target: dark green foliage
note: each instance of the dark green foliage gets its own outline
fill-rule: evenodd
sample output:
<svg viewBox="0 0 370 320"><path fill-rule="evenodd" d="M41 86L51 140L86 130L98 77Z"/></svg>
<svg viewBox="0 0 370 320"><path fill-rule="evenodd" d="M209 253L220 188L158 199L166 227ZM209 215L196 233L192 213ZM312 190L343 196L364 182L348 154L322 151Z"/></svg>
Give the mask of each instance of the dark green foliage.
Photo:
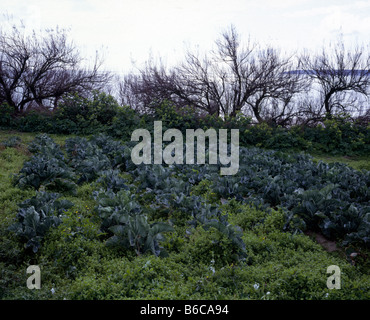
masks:
<svg viewBox="0 0 370 320"><path fill-rule="evenodd" d="M348 241L347 237L350 233L353 240L361 225L361 234L364 234L365 223L360 222L366 219L370 197L369 191L370 181L369 172L359 172L344 165L338 164L327 165L321 162L317 164L313 163L310 158L300 154L287 157L276 152L251 149L242 149L240 160L241 166L237 175L230 177L215 177L213 188L221 197L233 198L258 205L268 204L273 207L283 207L287 209L287 222L297 215L304 221L309 229L319 227L322 232L331 237ZM370 229L366 229L367 236L361 237L363 244L369 245L368 239ZM336 232L331 229L330 233L328 228L335 228ZM352 223L347 222L353 219Z"/></svg>
<svg viewBox="0 0 370 320"><path fill-rule="evenodd" d="M56 190L75 192L74 175L70 168L63 162L55 158L50 158L47 156L39 154L32 157L30 161L26 162L21 170L15 180L15 184L21 188L31 187L38 191L42 187L48 190L58 191Z"/></svg>
<svg viewBox="0 0 370 320"><path fill-rule="evenodd" d="M112 96L102 92L95 92L91 98L86 98L76 95L71 95L63 97L62 101L53 112L43 110L35 109L24 113L15 117L13 114L14 109L5 104L0 105L0 127L9 128L16 128L21 131L28 132L37 132L67 134L90 134L107 131L110 127L120 108L117 102Z"/></svg>
<svg viewBox="0 0 370 320"><path fill-rule="evenodd" d="M150 200L150 210L156 210L160 216L171 218L173 222L195 227L199 225L206 227L211 223L221 231L230 228L227 218L221 214L216 203L209 203L202 198L191 193L191 188L204 179L208 179L213 201L220 199L233 199L268 209L270 207L281 207L286 209L286 228L292 228L292 223L302 231L306 229L319 230L331 239L340 239L346 243L354 241L367 245L370 231L366 222L370 197L369 188L369 173L356 171L340 164L313 163L309 157L302 154L289 155L273 151L264 151L260 149L240 148L240 170L235 176L220 176L216 166L207 165L197 166L178 165L168 167L160 165L149 166L145 165L138 166L130 172L135 185L144 198ZM108 216L101 216L105 230L119 222L114 220L115 214L127 210L122 204L126 203L119 191L131 189L119 175L119 169L132 166L126 156L127 149L118 141L114 141L105 135L99 134L89 139L78 137L67 139L65 145L67 155L66 159L57 145L46 135L37 136L29 147L30 151L37 153L22 168L17 178L17 184L21 187L31 186L37 190L43 187L48 190L73 190L75 175L79 176L77 183L96 181L106 190L111 190L111 201L116 198L115 192L120 194L121 204L113 206L115 211ZM243 251L242 241L235 239L234 243L240 243L239 248ZM297 217L301 218L301 223L297 222ZM227 232L228 238L233 233Z"/></svg>
<svg viewBox="0 0 370 320"><path fill-rule="evenodd" d="M171 221L176 225L187 225L193 227L202 226L207 230L212 227L220 232L230 241L234 247L234 251L243 257L245 248L238 228L229 224L226 215L222 215L217 204L208 203L202 197L195 195L190 195L192 184L187 183L190 173L185 174L187 169L182 166L178 166L172 169L157 164L153 169L148 166L139 166L133 173L136 177L136 182L141 190L145 190L143 194L154 194L154 198L151 202L151 208L157 211L166 212L169 217L171 216ZM194 174L193 182L199 173L195 170L191 172ZM185 177L185 181L176 177L180 173ZM180 171L184 168L184 172Z"/></svg>
<svg viewBox="0 0 370 320"><path fill-rule="evenodd" d="M53 118L56 122L58 132L63 133L93 134L99 131L103 131L111 125L115 116L116 116L119 106L113 97L104 93L94 92L91 100L77 95L71 95L63 99L63 103L59 105Z"/></svg>
<svg viewBox="0 0 370 320"><path fill-rule="evenodd" d="M85 138L75 137L77 138L73 138L67 139L65 144L66 150L70 160L70 166L74 169L75 173L79 175L78 183L88 182L96 179L101 171L106 170L110 167L110 162L107 156L103 152L100 148L90 142Z"/></svg>
<svg viewBox="0 0 370 320"><path fill-rule="evenodd" d="M315 150L335 155L342 154L369 154L370 148L370 126L361 125L351 121L348 116L339 116L341 115L325 120L322 125L312 128L308 127L303 129L303 138L308 141L311 141Z"/></svg>
<svg viewBox="0 0 370 320"><path fill-rule="evenodd" d="M101 184L103 188L109 191L111 190L115 193L123 189L128 190L129 188L127 184L127 181L119 175L120 171L116 169L111 169L104 171L100 172L100 176L97 180L97 183Z"/></svg>
<svg viewBox="0 0 370 320"><path fill-rule="evenodd" d="M94 151L90 150L93 148L86 138L80 137L72 137L65 140L65 149L69 158L72 162L73 166L73 162L77 162L82 160L86 158L86 157Z"/></svg>
<svg viewBox="0 0 370 320"><path fill-rule="evenodd" d="M99 92L94 92L93 97L88 99L77 95L72 95L65 97L58 107L52 112L47 112L34 110L17 117L12 114L13 109L5 104L0 106L0 127L9 128L16 128L22 131L67 134L87 134L106 133L113 137L129 141L134 130L140 128L147 129L152 132L153 128L153 121L158 120L162 121L164 131L169 128L177 128L185 134L185 129L195 129L200 128L205 130L209 128L220 129L240 129L240 145L246 147L254 146L266 149L289 151L306 150L310 152L323 152L335 155L368 155L370 151L370 127L357 121L353 121L346 115L336 115L323 121L323 123L313 127L307 126L294 126L286 128L265 123L251 125L251 119L240 114L223 119L214 115L198 115L193 107L178 108L168 101L164 101L154 108L154 114L141 114L127 106L119 106L112 96Z"/></svg>
<svg viewBox="0 0 370 320"><path fill-rule="evenodd" d="M13 118L14 108L6 103L1 103L0 106L0 128L2 127L6 128L10 128L14 127L14 122Z"/></svg>
<svg viewBox="0 0 370 320"><path fill-rule="evenodd" d="M224 120L216 115L198 115L194 107L186 107L179 109L175 105L168 101L164 101L154 109L153 120L161 120L164 131L170 128L175 128L181 130L184 134L186 129L194 129L201 128L205 130L211 128L220 129L218 128L231 129L238 129L243 132L251 123L251 118L246 117L240 113L235 117L230 117L226 116Z"/></svg>
<svg viewBox="0 0 370 320"><path fill-rule="evenodd" d="M162 252L158 242L163 239L162 232L174 231L171 226L162 222L156 222L152 224L148 223L146 215L142 213L142 209L138 202L136 202L135 197L128 191L121 191L116 194L111 191L105 192L100 192L95 195L98 205L96 209L102 221L102 230L108 230L114 234L108 239L107 244L124 248L128 248L132 247L138 255L145 253L146 251L150 251L157 256Z"/></svg>
<svg viewBox="0 0 370 320"><path fill-rule="evenodd" d="M217 220L213 220L203 225L206 231L210 228L213 228L217 230L231 242L231 247L230 245L231 252L234 256L235 261L244 260L247 256L246 251L246 247L244 242L242 239L242 234L243 236L242 230L239 226L235 226L228 223L223 223Z"/></svg>
<svg viewBox="0 0 370 320"><path fill-rule="evenodd" d="M28 150L33 153L38 153L45 154L56 157L57 158L61 160L64 160L64 155L60 148L60 146L54 142L52 138L51 138L46 134L38 134L34 139L28 146Z"/></svg>
<svg viewBox="0 0 370 320"><path fill-rule="evenodd" d="M26 200L19 205L20 208L27 208L32 206L38 211L43 211L46 215L50 215L54 213L57 215L61 215L67 209L71 208L74 205L70 201L63 199L59 199L62 195L57 193L52 193L42 191L38 192L37 191L35 196L31 198Z"/></svg>
<svg viewBox="0 0 370 320"><path fill-rule="evenodd" d="M53 116L50 112L44 112L40 110L30 110L25 113L20 115L15 118L14 122L14 126L19 130L25 132L39 132L54 133L56 129Z"/></svg>
<svg viewBox="0 0 370 320"><path fill-rule="evenodd" d="M164 131L170 128L174 128L182 130L190 129L195 128L200 128L199 123L197 117L193 115L195 114L195 109L189 107L178 110L175 105L170 102L165 101L155 108L154 119L162 121L162 125Z"/></svg>
<svg viewBox="0 0 370 320"><path fill-rule="evenodd" d="M75 163L74 168L76 173L77 173L81 176L77 182L78 183L88 182L96 179L101 171L107 170L110 166L109 159L98 149L93 149L97 151L95 152L84 159L81 162Z"/></svg>
<svg viewBox="0 0 370 320"><path fill-rule="evenodd" d="M150 251L157 256L164 253L159 245L159 241L163 240L162 233L175 230L169 225L162 222L158 222L151 224L149 224L145 215L136 215L132 216L126 215L120 218L120 224L112 226L109 230L113 232L114 235L107 240L107 245L116 246L127 248L132 247L135 251L137 255Z"/></svg>
<svg viewBox="0 0 370 320"><path fill-rule="evenodd" d="M37 252L45 235L51 227L56 227L60 224L62 220L61 216L64 211L72 207L73 205L70 201L57 199L61 196L55 193L39 192L32 198L25 201L19 205L20 208L16 217L17 221L9 227L9 230L14 232L25 244L25 248L31 248L33 252Z"/></svg>
<svg viewBox="0 0 370 320"><path fill-rule="evenodd" d="M0 266L4 271L0 283L0 295L5 298L38 299L293 299L368 299L369 285L366 261L368 254L370 223L369 200L370 175L367 171L358 171L338 163L330 164L313 162L311 157L300 153L290 154L277 151L241 147L239 172L233 176L219 176L219 165L134 165L130 160L130 146L103 134L98 134L88 138L67 138L63 150L47 135L38 135L28 147L34 153L29 162L40 165L36 172L51 174L49 178L39 174L40 190L56 188L68 196L69 201L60 199L60 194L37 191L36 196L19 204L16 220L10 227L14 238L5 233L4 223L0 224L0 240L4 249L0 250ZM42 290L28 290L24 284L24 266L31 258L42 266ZM328 290L326 286L326 268L332 264L340 266L342 273L342 290ZM328 253L301 231L315 231L336 242L339 249L337 253ZM70 195L56 185L62 178L51 175L59 167L73 174L66 180L72 183L79 180L76 196ZM19 149L6 149L2 155L7 157ZM56 164L48 168L41 168L41 159L48 164ZM346 247L346 256L342 256L342 245ZM28 249L25 253L19 244L24 244ZM357 253L357 259L350 258L351 253ZM281 131L282 139L288 138L285 132Z"/></svg>
<svg viewBox="0 0 370 320"><path fill-rule="evenodd" d="M88 182L96 179L101 172L111 169L125 167L125 148L119 141L115 141L105 135L94 135L89 141L85 138L76 137L67 139L65 145L67 153L69 158L70 164L74 169L76 173L80 176L78 183Z"/></svg>
<svg viewBox="0 0 370 320"><path fill-rule="evenodd" d="M103 134L97 134L92 136L90 140L91 143L94 144L102 150L102 153L108 157L111 163L111 167L114 169L124 169L126 164L126 148L121 141L116 141L110 136Z"/></svg>
<svg viewBox="0 0 370 320"><path fill-rule="evenodd" d="M358 206L352 203L353 204L348 204L341 210L334 210L323 216L323 220L319 224L320 228L324 235L330 239L335 239L345 236L343 244L347 245L350 243L363 243L369 246L370 240L370 206Z"/></svg>
<svg viewBox="0 0 370 320"><path fill-rule="evenodd" d="M370 231L366 223L370 195L369 191L370 181L369 171L360 172L338 163L328 165L321 162L315 164L308 155L300 154L286 154L274 151L265 151L255 148L240 148L240 165L238 173L233 176L220 176L215 167L210 165L196 166L196 171L192 166L182 165L167 167L159 165L149 166L140 165L132 172L136 184L146 197L151 200L151 207L174 219L174 223L184 223L184 217L192 226L205 225L210 221L216 220L227 226L227 219L219 213L216 203L217 199L232 199L257 206L264 209L281 207L285 209L286 215L286 230L292 228L301 231L306 229L319 230L330 238L347 242L355 240L365 246L369 245L368 239ZM198 183L199 179L207 179L210 183L209 188L214 192L212 205L206 202L198 196L190 195L190 187ZM177 212L181 212L181 220Z"/></svg>
<svg viewBox="0 0 370 320"><path fill-rule="evenodd" d="M42 135L38 135L29 145L29 150L35 154L29 161L25 162L19 173L14 179L14 183L21 188L31 187L38 191L41 187L51 191L64 191L74 193L76 192L76 186L74 182L75 176L72 170L65 162L64 155L59 146L51 138L44 134Z"/></svg>
<svg viewBox="0 0 370 320"><path fill-rule="evenodd" d="M143 115L140 115L128 106L119 107L115 116L112 120L112 124L108 130L109 135L122 139L124 141L128 141L131 139L131 135L134 130L138 128L147 128L146 119L147 116ZM149 121L152 123L152 120Z"/></svg>
<svg viewBox="0 0 370 320"><path fill-rule="evenodd" d="M106 191L102 191L94 193L94 197L97 202L96 210L99 216L102 220L102 224L101 226L103 231L107 231L111 226L121 223L120 219L127 219L124 217L128 214L129 215L136 215L142 213L142 209L139 203L135 200L135 196L128 191L123 190L116 193L110 190Z"/></svg>

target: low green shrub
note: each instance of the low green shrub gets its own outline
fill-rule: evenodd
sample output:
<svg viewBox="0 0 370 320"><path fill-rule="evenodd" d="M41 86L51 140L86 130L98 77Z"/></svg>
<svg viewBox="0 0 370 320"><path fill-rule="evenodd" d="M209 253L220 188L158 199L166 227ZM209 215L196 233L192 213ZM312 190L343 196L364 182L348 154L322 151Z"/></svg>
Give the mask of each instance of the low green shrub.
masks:
<svg viewBox="0 0 370 320"><path fill-rule="evenodd" d="M171 102L165 101L155 108L154 119L158 121L162 121L162 125L163 131L166 131L167 129L174 128L182 130L198 128L199 126L197 120L195 109L190 107L179 109L173 104Z"/></svg>
<svg viewBox="0 0 370 320"><path fill-rule="evenodd" d="M92 98L86 98L76 95L70 95L64 98L62 103L57 108L53 116L56 126L54 133L59 132L65 134L71 133L80 134L92 134L101 131L105 131L112 123L119 109L119 105L112 96L102 92L94 91Z"/></svg>
<svg viewBox="0 0 370 320"><path fill-rule="evenodd" d="M108 128L107 133L113 137L119 138L124 141L130 141L132 132L136 129L141 128L146 129L148 126L145 115L140 115L134 110L127 106L123 106L118 109L116 115L112 118L112 122L110 127Z"/></svg>
<svg viewBox="0 0 370 320"><path fill-rule="evenodd" d="M186 256L194 263L211 264L218 268L222 267L222 266L237 262L239 260L240 248L232 242L230 238L222 232L213 227L206 228L202 226L200 226L191 231L191 235L189 237L189 244L184 248L184 252L186 252Z"/></svg>
<svg viewBox="0 0 370 320"><path fill-rule="evenodd" d="M14 115L14 108L6 103L1 103L0 106L0 129L1 127L6 128L11 128L15 126L13 115Z"/></svg>
<svg viewBox="0 0 370 320"><path fill-rule="evenodd" d="M32 109L30 110L18 115L14 120L15 127L19 130L23 132L43 132L50 133L55 131L53 115L52 112L44 110L36 109Z"/></svg>
<svg viewBox="0 0 370 320"><path fill-rule="evenodd" d="M99 228L99 224L93 222L89 217L77 212L73 209L69 209L63 213L63 217L59 225L48 232L45 238L44 244L40 250L40 253L43 260L51 262L53 267L61 274L64 274L66 278L73 279L84 270L87 257L93 256L109 256L110 254L103 241L100 240L102 234Z"/></svg>
<svg viewBox="0 0 370 320"><path fill-rule="evenodd" d="M31 110L15 117L12 108L5 104L0 105L0 127L13 128L27 132L40 132L66 134L80 134L84 135L100 133L106 133L113 137L121 139L126 142L130 141L132 132L137 128L148 129L151 133L153 129L153 120L162 121L163 131L170 128L180 129L185 134L185 129L195 129L200 128L205 130L209 128L220 129L240 129L240 146L255 146L259 148L289 151L304 150L311 152L323 152L335 155L368 155L370 151L370 127L356 121L352 121L348 115L338 115L328 118L316 127L302 126L294 126L287 128L272 125L265 122L252 125L251 118L245 116L240 113L233 117L222 118L215 115L201 115L191 106L180 109L170 102L164 101L154 108L154 114L141 114L127 106L119 106L117 102L112 96L102 92L95 91L90 98L73 95L66 96L54 111Z"/></svg>
<svg viewBox="0 0 370 320"><path fill-rule="evenodd" d="M325 120L323 124L312 128L308 127L303 129L303 138L306 140L311 141L313 145L313 149L319 152L323 152L334 155L345 154L343 155L354 154L360 155L363 154L368 154L370 150L370 126L364 126L351 121L346 115L339 115L333 118Z"/></svg>

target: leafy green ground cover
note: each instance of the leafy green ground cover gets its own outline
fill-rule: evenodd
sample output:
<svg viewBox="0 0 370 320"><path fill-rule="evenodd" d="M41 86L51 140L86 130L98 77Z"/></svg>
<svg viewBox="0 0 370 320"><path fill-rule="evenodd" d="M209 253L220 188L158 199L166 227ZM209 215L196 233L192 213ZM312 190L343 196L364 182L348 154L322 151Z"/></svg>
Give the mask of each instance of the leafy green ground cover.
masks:
<svg viewBox="0 0 370 320"><path fill-rule="evenodd" d="M129 161L130 145L101 134L90 137L47 135L13 132L0 132L0 147L0 295L2 299L328 299L370 299L370 286L368 256L369 252L370 198L370 173L365 170L369 164L367 158L361 158L359 168L353 160L349 166L341 163L328 163L301 153L291 154L255 148L241 148L239 173L234 176L220 176L218 166L135 166ZM41 267L42 286L40 290L31 290L26 287L26 269L31 263ZM329 265L338 265L341 270L341 289L328 289L326 283L328 276L326 270ZM311 236L313 232L335 243L338 249L330 253Z"/></svg>

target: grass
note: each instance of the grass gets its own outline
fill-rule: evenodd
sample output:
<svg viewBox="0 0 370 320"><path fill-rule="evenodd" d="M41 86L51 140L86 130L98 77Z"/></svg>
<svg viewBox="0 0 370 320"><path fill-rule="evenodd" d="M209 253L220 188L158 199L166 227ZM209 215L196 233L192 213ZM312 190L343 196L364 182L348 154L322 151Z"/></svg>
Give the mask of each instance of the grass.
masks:
<svg viewBox="0 0 370 320"><path fill-rule="evenodd" d="M39 133L30 132L32 133L25 132L21 132L13 130L9 130L5 131L4 130L0 130L0 143L5 140L11 137L16 136L20 137L23 145L25 146L29 144ZM73 135L66 135L52 134L48 134L57 144L64 145L64 142L67 138L75 136Z"/></svg>
<svg viewBox="0 0 370 320"><path fill-rule="evenodd" d="M35 192L25 190L20 190L12 185L12 175L18 172L23 166L23 162L27 160L28 156L26 152L21 146L17 148L6 148L0 151L0 219L6 219L10 216L14 216L12 213L16 211L18 203L29 196Z"/></svg>
<svg viewBox="0 0 370 320"><path fill-rule="evenodd" d="M357 170L366 170L370 171L370 156L364 155L366 156L333 156L325 154L324 154L315 153L311 155L313 156L315 161L320 161L320 160L327 163L333 163L337 162L344 163L353 168Z"/></svg>

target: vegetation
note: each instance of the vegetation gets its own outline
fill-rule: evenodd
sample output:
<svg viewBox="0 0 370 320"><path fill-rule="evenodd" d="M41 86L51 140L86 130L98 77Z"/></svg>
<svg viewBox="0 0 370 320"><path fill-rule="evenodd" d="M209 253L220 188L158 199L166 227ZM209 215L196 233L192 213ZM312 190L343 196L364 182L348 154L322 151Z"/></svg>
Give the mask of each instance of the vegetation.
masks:
<svg viewBox="0 0 370 320"><path fill-rule="evenodd" d="M327 164L304 154L259 149L255 147L241 147L241 166L236 176L218 176L219 167L210 165L136 166L129 161L130 143L101 134L85 137L2 132L0 136L3 143L1 149L0 263L3 271L0 286L0 294L3 299L356 299L368 299L370 285L368 276L369 232L369 171L359 171L340 163ZM41 267L42 285L41 290L28 290L25 284L27 277L25 270L30 263ZM326 267L337 264L341 270L341 290L329 290L326 285ZM315 233L336 244L337 250L330 252L315 240ZM38 161L42 155L50 167L37 180ZM19 182L36 180L38 184ZM59 181L68 181L67 185Z"/></svg>
<svg viewBox="0 0 370 320"><path fill-rule="evenodd" d="M161 120L163 124L163 130L170 128L176 128L185 133L186 129L201 128L205 130L211 127L217 129L224 128L228 129L238 128L240 132L240 145L247 147L254 146L262 148L286 151L304 151L314 154L321 154L335 156L367 156L370 151L370 126L361 122L351 121L348 115L342 114L325 120L317 126L296 125L286 128L279 126L273 126L263 123L255 125L251 123L251 119L240 114L235 118L228 117L224 120L215 116L195 117L193 108L184 108L180 113L171 102L166 101L157 107L156 112L152 115L136 113L128 107L120 107L111 95L96 92L92 98L82 98L77 95L71 96L67 105L63 106L53 114L40 113L35 111L22 116L14 117L9 114L9 109L6 104L0 105L0 118L9 118L5 124L0 124L0 128L25 132L42 132L50 134L62 134L87 135L100 132L125 141L130 140L132 132L137 128L143 128L153 132L153 120Z"/></svg>

